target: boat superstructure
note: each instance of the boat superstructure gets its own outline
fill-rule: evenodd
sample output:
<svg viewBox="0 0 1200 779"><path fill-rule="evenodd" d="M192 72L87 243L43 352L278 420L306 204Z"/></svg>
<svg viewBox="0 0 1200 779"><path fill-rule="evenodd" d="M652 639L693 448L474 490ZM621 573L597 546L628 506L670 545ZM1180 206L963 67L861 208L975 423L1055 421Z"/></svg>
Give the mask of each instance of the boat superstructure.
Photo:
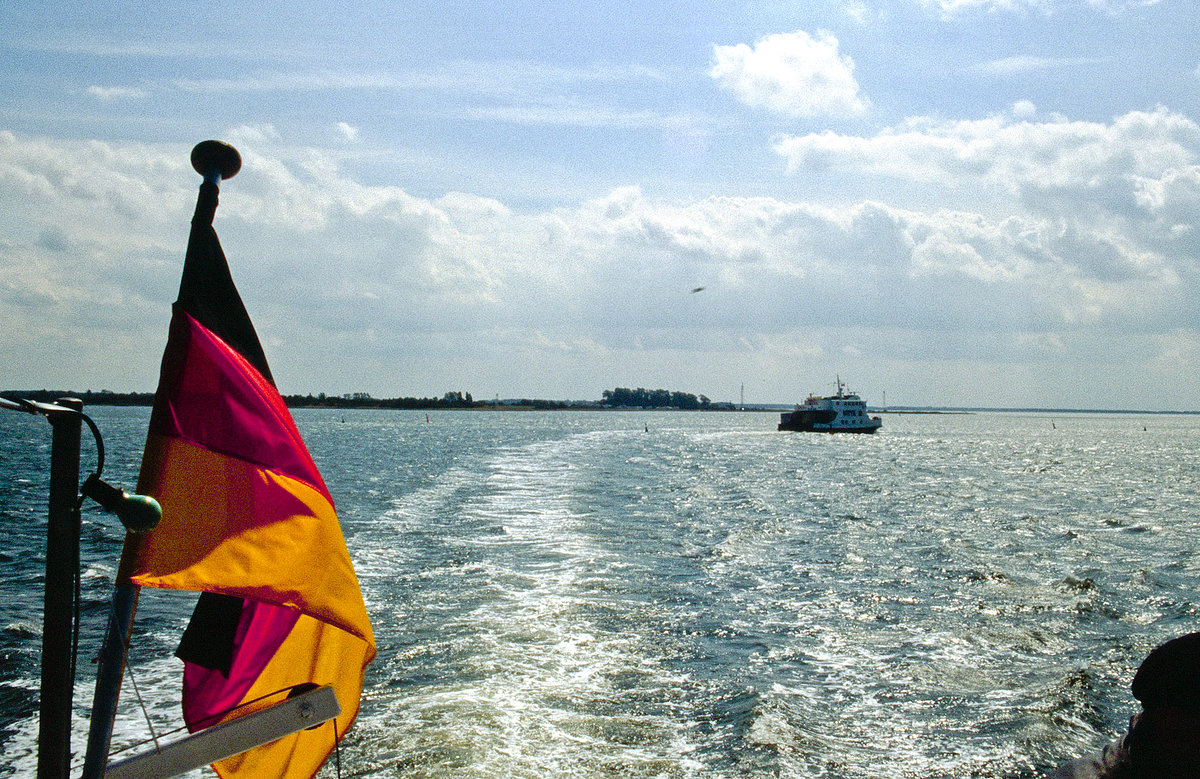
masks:
<svg viewBox="0 0 1200 779"><path fill-rule="evenodd" d="M837 377L837 394L820 397L811 394L802 405L797 405L795 409L781 414L778 431L875 433L882 425L881 418L869 416L865 401L856 393L846 390L844 383Z"/></svg>

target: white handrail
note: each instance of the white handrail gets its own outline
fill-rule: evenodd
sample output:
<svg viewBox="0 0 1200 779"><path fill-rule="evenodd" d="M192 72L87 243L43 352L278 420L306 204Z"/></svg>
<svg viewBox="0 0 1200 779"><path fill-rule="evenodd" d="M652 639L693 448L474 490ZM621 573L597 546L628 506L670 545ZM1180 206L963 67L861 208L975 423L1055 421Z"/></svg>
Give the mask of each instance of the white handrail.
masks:
<svg viewBox="0 0 1200 779"><path fill-rule="evenodd" d="M105 773L105 779L140 779L176 776L326 722L341 713L341 707L331 686L322 686L259 711L217 725L151 751L109 764Z"/></svg>

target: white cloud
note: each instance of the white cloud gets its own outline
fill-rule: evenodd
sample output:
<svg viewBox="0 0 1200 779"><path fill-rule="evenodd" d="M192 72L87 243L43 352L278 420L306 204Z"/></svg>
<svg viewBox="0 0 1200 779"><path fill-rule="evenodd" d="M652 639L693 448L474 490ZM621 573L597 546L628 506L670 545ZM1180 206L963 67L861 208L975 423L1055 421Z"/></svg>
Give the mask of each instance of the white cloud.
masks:
<svg viewBox="0 0 1200 779"><path fill-rule="evenodd" d="M945 16L951 16L960 12L977 9L989 12L1004 11L1020 11L1029 10L1049 13L1064 7L1083 5L1104 13L1117 14L1132 9L1157 5L1161 0L919 0L925 7L937 9Z"/></svg>
<svg viewBox="0 0 1200 779"><path fill-rule="evenodd" d="M1132 112L1107 123L1053 121L1040 123L997 116L983 120L951 122L916 120L868 138L824 133L780 139L776 146L794 172L857 177L889 199L899 221L891 239L912 245L907 257L910 277L935 279L922 282L922 295L954 293L1004 322L988 295L994 294L1042 328L1085 327L1122 321L1137 329L1169 327L1184 322L1187 303L1200 289L1200 275L1190 259L1200 248L1194 225L1200 220L1200 127L1189 118L1161 109L1151 112ZM947 210L898 210L909 190L944 192ZM1027 115L1033 107L1014 107L1014 115ZM978 205L977 214L961 210L967 203ZM966 315L957 324L967 327Z"/></svg>
<svg viewBox="0 0 1200 779"><path fill-rule="evenodd" d="M1162 0L1086 0L1089 6L1098 10L1110 13L1118 13L1133 9L1153 6L1159 4Z"/></svg>
<svg viewBox="0 0 1200 779"><path fill-rule="evenodd" d="M1093 63L1097 60L1076 59L1022 55L994 60L976 65L972 70L987 75L1007 78L1017 76L1024 76L1037 71L1043 71L1078 64Z"/></svg>
<svg viewBox="0 0 1200 779"><path fill-rule="evenodd" d="M282 136L272 123L265 123L256 125L241 125L230 130L227 136L233 143L245 143L257 145L278 142Z"/></svg>
<svg viewBox="0 0 1200 779"><path fill-rule="evenodd" d="M1110 125L1028 125L1001 119L970 125L919 123L881 139L815 138L838 165L878 166L895 157L895 170L949 181L957 168L992 187L1014 174L1021 189L1046 176L1057 180L1063 204L999 216L865 200L838 206L761 197L714 197L668 204L629 186L568 207L525 212L468 192L421 199L395 186L366 185L346 175L326 152L289 147L273 128L244 128L232 134L245 162L237 178L223 184L216 226L281 384L291 391L429 392L456 386L491 394L471 376L526 376L532 364L544 378L585 365L598 376L593 395L635 365L665 373L660 383L708 391L704 371L724 361L754 359L767 374L780 346L802 336L814 354L843 354L854 346L869 363L886 340L892 360L1008 360L1013 353L1050 354L1032 344L1057 344L1064 360L1079 358L1082 336L1117 345L1136 334L1148 360L1185 351L1197 342L1194 314L1200 283L1193 262L1195 236L1173 229L1200 216L1200 166L1186 161L1200 146L1186 122L1163 112L1122 117ZM95 386L142 389L152 386L199 178L187 166L187 148L36 139L1 133L0 198L14 206L0 215L0 330L16 334L0 351L7 365L34 366L69 354L72 374ZM1096 209L1088 182L1106 169L1140 199L1125 213ZM401 385L402 380L441 381L449 368L472 372L444 385ZM1033 158L1058 171L1026 170ZM625 380L656 381L654 372Z"/></svg>
<svg viewBox="0 0 1200 779"><path fill-rule="evenodd" d="M345 122L338 122L335 126L338 133L346 140L352 142L357 141L359 136L359 128L353 126Z"/></svg>
<svg viewBox="0 0 1200 779"><path fill-rule="evenodd" d="M974 9L982 9L988 11L1028 9L1037 9L1050 10L1060 0L920 0L922 5L939 10L945 15L949 15L959 12Z"/></svg>
<svg viewBox="0 0 1200 779"><path fill-rule="evenodd" d="M866 3L859 0L852 0L846 4L843 11L858 24L863 25L867 24L872 21L876 14Z"/></svg>
<svg viewBox="0 0 1200 779"><path fill-rule="evenodd" d="M438 63L426 69L413 68L364 70L340 68L308 70L265 70L229 78L177 79L172 82L175 87L186 91L220 93L348 91L432 92L464 96L483 96L495 98L522 98L560 94L591 85L652 84L667 81L667 75L655 69L641 66L599 65L572 67L556 66L533 60L452 60Z"/></svg>
<svg viewBox="0 0 1200 779"><path fill-rule="evenodd" d="M1200 159L1200 125L1180 114L1160 109L1150 112L1132 112L1116 118L1112 123L1053 121L1039 123L996 116L980 120L949 121L915 120L869 137L825 133L780 137L774 146L793 172L810 169L842 171L936 184L962 192L982 188L1020 198L1027 205L1072 201L1072 207L1116 209L1133 207L1145 179L1157 180ZM1029 107L1014 107L1014 113L1024 116Z"/></svg>
<svg viewBox="0 0 1200 779"><path fill-rule="evenodd" d="M93 85L88 88L88 93L101 100L107 101L117 99L138 99L146 96L145 90L129 87L105 87Z"/></svg>
<svg viewBox="0 0 1200 779"><path fill-rule="evenodd" d="M850 57L840 54L838 40L829 32L821 32L814 38L803 30L792 33L773 34L758 40L752 47L745 44L714 46L715 63L708 74L746 105L800 117L818 115L844 116L857 115L866 110L867 104L854 77L854 64Z"/></svg>
<svg viewBox="0 0 1200 779"><path fill-rule="evenodd" d="M681 115L667 115L655 110L626 110L595 103L556 100L549 103L526 103L497 106L471 106L463 109L462 115L474 121L533 126L604 127L627 129L669 129L695 119Z"/></svg>

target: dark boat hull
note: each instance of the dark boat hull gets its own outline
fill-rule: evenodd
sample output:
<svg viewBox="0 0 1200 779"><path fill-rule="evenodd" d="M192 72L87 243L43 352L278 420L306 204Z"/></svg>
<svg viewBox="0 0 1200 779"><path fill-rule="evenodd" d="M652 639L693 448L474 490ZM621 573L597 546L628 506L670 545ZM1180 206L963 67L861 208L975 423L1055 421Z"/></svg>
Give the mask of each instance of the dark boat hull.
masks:
<svg viewBox="0 0 1200 779"><path fill-rule="evenodd" d="M778 426L779 431L795 431L802 432L815 430L814 425L821 424L829 424L837 415L836 411L823 409L819 410L799 410L781 414L781 420Z"/></svg>

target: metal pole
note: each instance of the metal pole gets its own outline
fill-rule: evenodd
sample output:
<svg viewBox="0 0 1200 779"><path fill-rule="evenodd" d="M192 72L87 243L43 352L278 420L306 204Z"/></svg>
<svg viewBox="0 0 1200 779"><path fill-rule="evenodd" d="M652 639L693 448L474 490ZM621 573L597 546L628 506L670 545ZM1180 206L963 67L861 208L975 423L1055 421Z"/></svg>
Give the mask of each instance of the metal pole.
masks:
<svg viewBox="0 0 1200 779"><path fill-rule="evenodd" d="M105 775L114 723L122 681L128 654L129 641L140 588L132 583L124 582L117 585L114 595L104 645L100 656L82 779L99 779Z"/></svg>
<svg viewBox="0 0 1200 779"><path fill-rule="evenodd" d="M75 577L78 570L80 526L79 506L81 414L83 403L76 399L60 399L57 404L68 410L46 414L53 428L49 496L49 513L46 549L39 733L38 779L65 779L69 774L71 717L73 704L72 643L75 598Z"/></svg>

